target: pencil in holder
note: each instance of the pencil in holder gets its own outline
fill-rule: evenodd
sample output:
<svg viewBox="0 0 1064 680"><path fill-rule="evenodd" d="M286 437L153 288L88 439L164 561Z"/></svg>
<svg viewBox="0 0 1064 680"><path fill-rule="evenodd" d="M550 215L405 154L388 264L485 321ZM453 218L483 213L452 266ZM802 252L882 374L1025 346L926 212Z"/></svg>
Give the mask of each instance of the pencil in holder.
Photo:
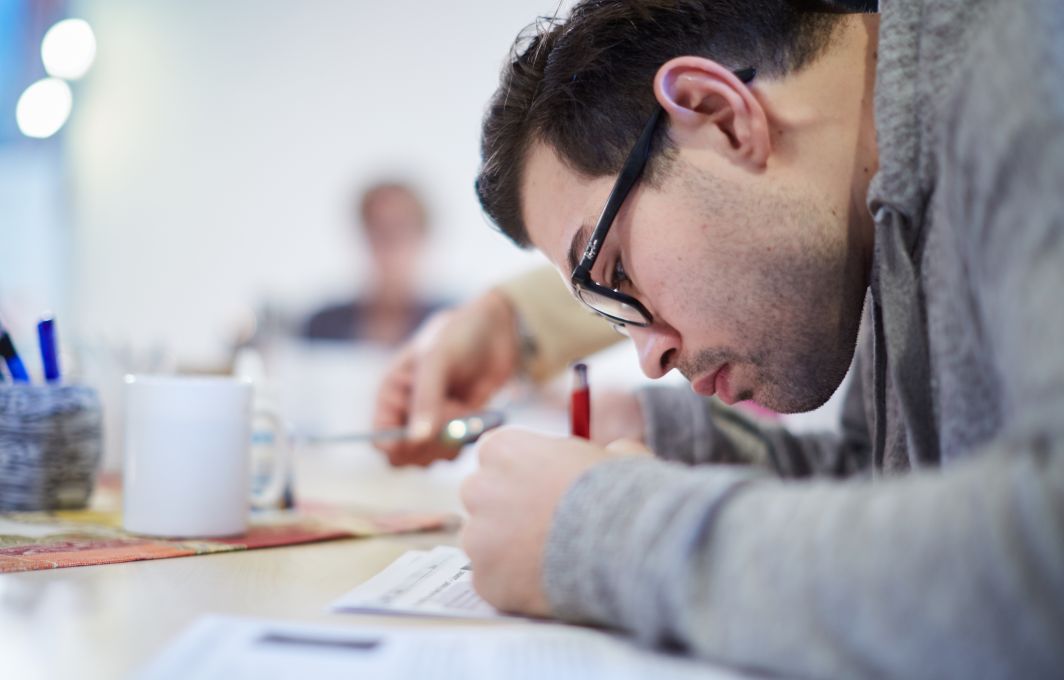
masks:
<svg viewBox="0 0 1064 680"><path fill-rule="evenodd" d="M79 385L15 385L0 385L0 511L26 511L82 508L86 506L92 491L103 445L101 404L95 389Z"/></svg>

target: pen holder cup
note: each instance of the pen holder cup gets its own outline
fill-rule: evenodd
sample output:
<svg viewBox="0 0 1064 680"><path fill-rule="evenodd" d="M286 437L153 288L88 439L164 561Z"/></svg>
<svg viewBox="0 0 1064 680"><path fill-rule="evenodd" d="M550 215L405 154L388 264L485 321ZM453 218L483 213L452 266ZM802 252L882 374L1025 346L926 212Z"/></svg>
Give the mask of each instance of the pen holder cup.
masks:
<svg viewBox="0 0 1064 680"><path fill-rule="evenodd" d="M87 505L102 452L102 415L99 397L93 388L76 385L16 385L0 385L0 511L26 511L82 508Z"/></svg>

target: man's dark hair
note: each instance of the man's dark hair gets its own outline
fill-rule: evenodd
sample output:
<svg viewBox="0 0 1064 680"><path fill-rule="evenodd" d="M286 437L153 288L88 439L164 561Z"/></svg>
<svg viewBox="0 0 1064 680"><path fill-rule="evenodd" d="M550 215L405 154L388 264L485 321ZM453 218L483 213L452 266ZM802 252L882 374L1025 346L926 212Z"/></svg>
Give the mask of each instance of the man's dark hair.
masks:
<svg viewBox="0 0 1064 680"><path fill-rule="evenodd" d="M809 2L791 0L587 0L574 7L568 19L541 18L519 34L483 121L482 166L475 187L483 209L502 232L522 248L531 245L522 215L519 189L528 151L534 142L547 143L572 170L592 178L617 173L639 133L657 105L653 92L653 80L660 65L681 54L707 57L731 69L756 68L759 77L777 77L803 68L827 47L839 15L809 10ZM653 185L672 149L663 124L654 141L655 152L645 170L644 180Z"/></svg>

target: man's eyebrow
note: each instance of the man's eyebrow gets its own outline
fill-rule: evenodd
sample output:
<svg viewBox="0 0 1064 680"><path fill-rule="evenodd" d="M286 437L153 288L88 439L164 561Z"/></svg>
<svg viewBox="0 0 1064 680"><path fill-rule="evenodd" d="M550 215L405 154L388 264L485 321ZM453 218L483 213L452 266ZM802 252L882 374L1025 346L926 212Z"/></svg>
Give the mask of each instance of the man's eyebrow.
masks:
<svg viewBox="0 0 1064 680"><path fill-rule="evenodd" d="M570 272L574 271L579 263L581 257L593 230L593 224L584 222L575 234L571 242L568 254L568 263Z"/></svg>

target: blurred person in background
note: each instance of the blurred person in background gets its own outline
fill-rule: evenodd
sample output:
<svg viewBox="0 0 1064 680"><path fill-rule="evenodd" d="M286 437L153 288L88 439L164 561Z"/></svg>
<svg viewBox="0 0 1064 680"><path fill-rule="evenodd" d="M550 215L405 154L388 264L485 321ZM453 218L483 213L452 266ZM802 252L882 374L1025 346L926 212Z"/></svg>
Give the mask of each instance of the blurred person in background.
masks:
<svg viewBox="0 0 1064 680"><path fill-rule="evenodd" d="M428 212L422 199L409 184L396 181L382 181L373 184L361 193L355 201L359 227L369 248L371 270L367 290L355 298L327 306L313 313L303 325L300 335L308 340L359 340L388 345L404 340L430 314L443 306L441 301L423 299L416 290L416 277L428 236L429 226Z"/></svg>

